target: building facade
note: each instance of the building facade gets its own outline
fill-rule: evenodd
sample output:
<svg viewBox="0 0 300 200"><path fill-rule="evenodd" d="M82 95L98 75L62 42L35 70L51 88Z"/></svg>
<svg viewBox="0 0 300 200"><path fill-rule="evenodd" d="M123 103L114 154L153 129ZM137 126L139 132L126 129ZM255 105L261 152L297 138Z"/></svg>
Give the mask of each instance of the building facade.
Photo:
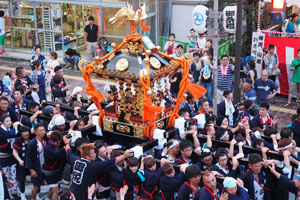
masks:
<svg viewBox="0 0 300 200"><path fill-rule="evenodd" d="M65 50L71 47L79 51L83 57L86 55L86 51L84 37L84 28L88 23L88 16L94 16L95 22L98 26L100 30L100 37L104 37L108 40L119 44L129 32L129 27L112 25L109 20L120 8L125 7L127 1L123 0L36 0L2 0L0 3L0 10L5 10L6 32L6 45L7 51L12 51L26 53L32 53L32 49L35 44L40 44L43 52L56 51L59 55L63 54ZM151 26L151 30L145 34L149 36L153 42L158 42L158 27L159 25L157 12L158 8L158 0L129 0L135 10L146 3L146 10L147 14L146 25Z"/></svg>

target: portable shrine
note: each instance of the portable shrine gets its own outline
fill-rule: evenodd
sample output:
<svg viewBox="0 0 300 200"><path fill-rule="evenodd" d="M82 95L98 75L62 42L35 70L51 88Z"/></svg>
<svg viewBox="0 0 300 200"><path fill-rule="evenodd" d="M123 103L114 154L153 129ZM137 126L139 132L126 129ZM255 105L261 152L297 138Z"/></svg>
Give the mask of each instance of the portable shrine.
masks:
<svg viewBox="0 0 300 200"><path fill-rule="evenodd" d="M197 98L205 94L205 90L200 86L191 84L188 80L189 72L189 62L184 58L174 58L161 52L159 46L155 46L149 37L141 35L137 33L137 25L140 25L145 32L151 28L144 25L143 19L147 18L143 7L134 12L129 4L127 7L120 9L115 16L110 19L111 23L123 24L128 21L131 29L131 35L127 35L123 42L117 46L113 44L114 50L101 58L96 57L95 61L83 68L83 77L87 83L86 89L86 93L92 95L95 104L100 112L99 119L99 123L103 130L109 132L120 133L142 138L147 137L153 137L154 129L163 129L174 125L174 121L178 116L179 105L183 100L187 89ZM113 93L113 101L107 106L102 108L100 102L104 102L105 100L101 92L96 90L91 80L91 76L106 80L111 84L115 85L116 89ZM182 80L180 84L180 91L177 98L176 105L172 104L172 98L170 94L170 88L169 77L180 70L182 68Z"/></svg>

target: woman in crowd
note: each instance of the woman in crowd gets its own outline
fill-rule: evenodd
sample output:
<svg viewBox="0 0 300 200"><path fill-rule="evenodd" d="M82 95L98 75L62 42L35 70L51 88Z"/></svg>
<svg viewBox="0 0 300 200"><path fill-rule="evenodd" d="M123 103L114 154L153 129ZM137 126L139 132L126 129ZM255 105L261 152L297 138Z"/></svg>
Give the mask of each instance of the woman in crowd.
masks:
<svg viewBox="0 0 300 200"><path fill-rule="evenodd" d="M41 53L41 47L38 43L37 45L35 45L33 49L34 53L34 54L31 59L30 65L32 68L33 62L38 61L39 61L41 65L41 69L45 71L46 61L45 55L44 57Z"/></svg>
<svg viewBox="0 0 300 200"><path fill-rule="evenodd" d="M60 66L59 62L58 61L58 56L56 52L52 51L50 53L50 58L47 63L46 66L46 72L51 75L52 78L55 75L54 70L54 69L56 66Z"/></svg>
<svg viewBox="0 0 300 200"><path fill-rule="evenodd" d="M14 143L14 141L16 137L16 130L12 127L12 123L11 119L9 115L5 115L0 118L0 125L1 123L0 130L0 165L2 168L3 172L6 176L6 178L12 181L14 185L13 187L8 188L8 190L11 196L15 196L17 194L16 169L16 160L14 159L12 147Z"/></svg>
<svg viewBox="0 0 300 200"><path fill-rule="evenodd" d="M227 118L228 119L229 127L234 127L238 113L238 111L236 107L234 102L233 101L233 94L231 90L225 90L223 94L223 95L225 99L223 102L222 101L218 107L218 115L219 117L223 116Z"/></svg>
<svg viewBox="0 0 300 200"><path fill-rule="evenodd" d="M295 33L296 31L297 26L300 24L299 14L295 13L294 12L291 16L291 18L289 22L288 23L286 30L287 33Z"/></svg>
<svg viewBox="0 0 300 200"><path fill-rule="evenodd" d="M43 69L42 71L41 63L38 61L34 61L32 64L32 70L31 77L30 77L33 83L34 84L39 86L38 93L38 95L41 103L44 100L46 100L46 87L45 83L46 73ZM49 80L48 80L49 82L51 81Z"/></svg>

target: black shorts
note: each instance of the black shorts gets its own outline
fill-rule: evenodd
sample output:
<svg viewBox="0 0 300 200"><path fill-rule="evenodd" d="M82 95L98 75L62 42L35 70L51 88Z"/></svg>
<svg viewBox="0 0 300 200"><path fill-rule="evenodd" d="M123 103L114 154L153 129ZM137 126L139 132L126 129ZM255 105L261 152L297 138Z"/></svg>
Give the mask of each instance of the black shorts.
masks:
<svg viewBox="0 0 300 200"><path fill-rule="evenodd" d="M43 176L41 177L37 176L39 177L32 177L31 175L31 181L34 186L39 186L37 187L44 185L44 181Z"/></svg>
<svg viewBox="0 0 300 200"><path fill-rule="evenodd" d="M46 179L47 184L55 184L59 183L62 179L62 170L61 170L55 174L51 175L47 176L49 175L44 175L45 181Z"/></svg>

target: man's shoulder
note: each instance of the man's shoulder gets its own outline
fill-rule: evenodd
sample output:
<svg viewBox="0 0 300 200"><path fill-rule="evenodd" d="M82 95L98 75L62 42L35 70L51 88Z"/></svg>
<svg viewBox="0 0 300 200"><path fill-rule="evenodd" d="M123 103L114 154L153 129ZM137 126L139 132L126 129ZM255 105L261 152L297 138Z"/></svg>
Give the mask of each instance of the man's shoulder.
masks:
<svg viewBox="0 0 300 200"><path fill-rule="evenodd" d="M275 82L273 80L269 79L268 79L266 83L268 84L266 85L275 85Z"/></svg>
<svg viewBox="0 0 300 200"><path fill-rule="evenodd" d="M256 120L261 120L259 119L260 117L258 113L257 115L252 118L252 122Z"/></svg>
<svg viewBox="0 0 300 200"><path fill-rule="evenodd" d="M37 141L36 138L33 138L33 140L32 138L28 144L28 147L32 146L37 145Z"/></svg>
<svg viewBox="0 0 300 200"><path fill-rule="evenodd" d="M84 27L84 31L87 32L89 25L87 25Z"/></svg>
<svg viewBox="0 0 300 200"><path fill-rule="evenodd" d="M245 91L249 94L255 94L254 88L249 89L251 90Z"/></svg>
<svg viewBox="0 0 300 200"><path fill-rule="evenodd" d="M262 82L261 78L257 78L259 79L256 79L254 83L258 83Z"/></svg>

